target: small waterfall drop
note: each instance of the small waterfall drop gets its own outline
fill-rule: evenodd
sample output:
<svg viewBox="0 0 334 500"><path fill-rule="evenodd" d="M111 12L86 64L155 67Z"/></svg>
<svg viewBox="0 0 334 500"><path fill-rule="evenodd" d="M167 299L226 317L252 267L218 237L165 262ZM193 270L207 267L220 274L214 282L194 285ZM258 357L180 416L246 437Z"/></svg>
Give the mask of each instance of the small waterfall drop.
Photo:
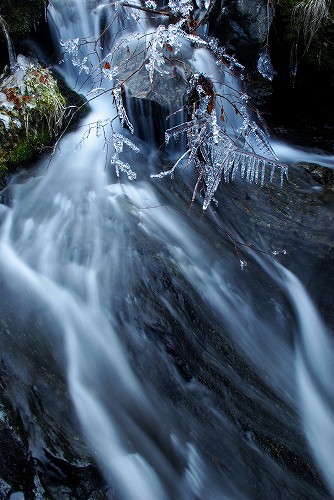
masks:
<svg viewBox="0 0 334 500"><path fill-rule="evenodd" d="M17 63L15 50L14 45L9 33L5 22L1 15L0 16L0 27L2 30L5 36L7 45L8 54L9 66L11 70L12 71L13 71Z"/></svg>
<svg viewBox="0 0 334 500"><path fill-rule="evenodd" d="M324 487L313 476L312 468L299 470L311 461L305 442L306 437L332 494L334 490L330 467L334 428L331 410L333 392L330 385L333 375L333 346L328 332L301 282L289 271L246 245L237 256L232 242L237 238L235 215L227 212L224 218L211 208L204 222L196 215L188 217L189 194L183 180L150 180L146 172L157 171L153 156L133 153L138 179L135 184L109 171L110 153L106 147L112 132L108 124L114 117L112 96L108 92L91 101L91 111L76 131L66 134L51 162L43 159L36 176L23 182L19 176L13 183L14 202L0 227L0 276L5 291L25 290L25 317L30 318L33 310L49 312L51 332L40 329L40 342L50 346L48 352L55 364L64 367L69 395L92 454L110 487L108 497L129 500L248 498L323 498ZM78 38L98 39L102 23L109 26L109 2L53 1L48 8L56 38L65 41ZM75 68L66 60L61 69L69 83L88 93L93 86L84 70L78 82ZM129 35L126 18L123 26L110 24L109 41ZM193 66L202 72L206 49L196 49ZM87 61L92 69L104 51L102 42ZM239 120L231 104L231 128L238 128ZM238 256L249 260L248 267L241 272ZM90 57L90 46L85 45L80 58ZM224 85L233 86L235 81L228 72Z"/></svg>

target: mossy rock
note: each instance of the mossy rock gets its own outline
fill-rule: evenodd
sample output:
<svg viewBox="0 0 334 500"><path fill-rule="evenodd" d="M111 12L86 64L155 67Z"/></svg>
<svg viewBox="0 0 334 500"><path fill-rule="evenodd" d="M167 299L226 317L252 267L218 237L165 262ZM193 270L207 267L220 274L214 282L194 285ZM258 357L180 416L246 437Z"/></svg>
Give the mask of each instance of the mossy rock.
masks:
<svg viewBox="0 0 334 500"><path fill-rule="evenodd" d="M14 73L0 81L0 174L6 170L14 171L19 167L30 162L47 147L51 147L61 132L66 128L71 128L86 112L85 99L70 90L63 80L58 81L50 71L36 62L27 59L22 56L18 56L18 66Z"/></svg>

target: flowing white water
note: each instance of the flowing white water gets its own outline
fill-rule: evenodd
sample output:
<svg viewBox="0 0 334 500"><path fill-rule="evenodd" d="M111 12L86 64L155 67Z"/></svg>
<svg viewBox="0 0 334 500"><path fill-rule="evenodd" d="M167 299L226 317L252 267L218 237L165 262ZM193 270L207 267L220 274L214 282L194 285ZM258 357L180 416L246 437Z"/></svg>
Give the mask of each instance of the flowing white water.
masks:
<svg viewBox="0 0 334 500"><path fill-rule="evenodd" d="M0 18L0 27L2 30L5 36L7 45L8 54L9 66L12 71L15 67L17 62L16 57L16 55L14 45L12 40L7 29L6 24L1 15Z"/></svg>
<svg viewBox="0 0 334 500"><path fill-rule="evenodd" d="M273 147L277 155L282 162L296 162L308 162L318 164L329 168L334 169L334 156L316 152L312 151L308 151L282 143L278 142L274 142Z"/></svg>
<svg viewBox="0 0 334 500"><path fill-rule="evenodd" d="M331 408L334 398L330 382L333 377L333 348L329 335L307 293L295 276L258 255L252 257L253 275L240 271L238 261L213 220L203 224L197 217L187 217L187 202L178 189L166 181L166 186L145 180L145 170L153 169L148 158L138 157L139 182L116 182L106 169L105 138L92 134L78 147L83 134L80 129L61 140L60 149L43 175L14 186L14 203L0 229L0 267L3 286L31 290L26 302L42 304L61 332L55 343L55 349L66 354L65 364L70 395L92 452L117 498L138 500L174 498L265 498L273 497L320 498L319 492L281 465L261 445L260 434L298 457L303 455L302 432L294 412L299 412L304 424L305 434L327 482L334 494L331 471L334 427ZM93 15L82 1L54 2L49 10L61 39L99 35L101 8ZM111 95L94 100L86 124L110 117ZM64 71L69 81L75 81L74 73L65 66ZM202 65L203 52L198 52L197 65ZM48 342L49 332L41 333Z"/></svg>
<svg viewBox="0 0 334 500"><path fill-rule="evenodd" d="M296 370L301 403L301 413L308 441L326 479L332 493L334 492L333 461L334 439L334 410L333 406L334 396L334 388L332 383L334 370L334 355L333 342L325 326L320 319L311 301L296 278L286 270L283 270L286 280L288 290L299 321L301 335L297 343Z"/></svg>

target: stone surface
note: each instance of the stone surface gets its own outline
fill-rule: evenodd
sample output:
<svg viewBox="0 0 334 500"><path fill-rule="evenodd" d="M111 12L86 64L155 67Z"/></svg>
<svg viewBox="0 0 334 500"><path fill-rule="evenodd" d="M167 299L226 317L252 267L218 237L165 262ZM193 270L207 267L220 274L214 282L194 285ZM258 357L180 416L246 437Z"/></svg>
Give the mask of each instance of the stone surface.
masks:
<svg viewBox="0 0 334 500"><path fill-rule="evenodd" d="M173 126L180 121L184 115L183 108L189 86L188 81L192 72L189 62L180 54L173 56L165 49L166 54L169 58L161 69L165 72L161 75L158 71L154 71L152 83L150 80L149 73L145 65L145 60L136 58L130 59L126 66L117 76L118 81L124 86L123 99L129 118L135 129L135 133L142 139L149 143L154 143L160 146L164 141L165 130Z"/></svg>
<svg viewBox="0 0 334 500"><path fill-rule="evenodd" d="M223 44L227 44L237 51L242 53L246 50L256 49L265 44L273 17L274 11L273 6L269 4L267 0L217 0L210 16L210 22L211 28L218 37L222 40Z"/></svg>

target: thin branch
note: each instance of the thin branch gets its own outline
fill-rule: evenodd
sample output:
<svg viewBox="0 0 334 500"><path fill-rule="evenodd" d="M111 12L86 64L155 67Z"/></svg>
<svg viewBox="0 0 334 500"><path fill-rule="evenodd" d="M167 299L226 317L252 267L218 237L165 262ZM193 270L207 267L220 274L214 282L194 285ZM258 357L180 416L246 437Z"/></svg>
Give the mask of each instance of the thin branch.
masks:
<svg viewBox="0 0 334 500"><path fill-rule="evenodd" d="M128 7L146 12L152 13L153 14L160 15L168 17L172 17L171 13L166 11L160 11L148 8L134 4L132 4L125 2L121 2L120 5L124 7Z"/></svg>

